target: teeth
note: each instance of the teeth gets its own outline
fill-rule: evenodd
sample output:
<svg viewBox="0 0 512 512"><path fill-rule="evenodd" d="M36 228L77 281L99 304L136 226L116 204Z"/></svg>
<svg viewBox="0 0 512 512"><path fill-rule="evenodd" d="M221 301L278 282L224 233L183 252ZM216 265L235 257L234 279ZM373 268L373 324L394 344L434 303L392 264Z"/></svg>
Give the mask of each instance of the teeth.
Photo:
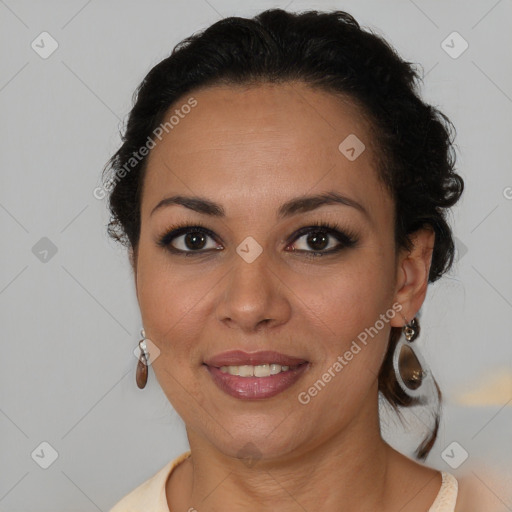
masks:
<svg viewBox="0 0 512 512"><path fill-rule="evenodd" d="M288 371L290 368L290 366L275 364L263 364L254 366L252 365L230 366L223 366L219 369L224 373L226 373L243 377L266 377L277 374L281 372Z"/></svg>
<svg viewBox="0 0 512 512"><path fill-rule="evenodd" d="M228 367L224 367L229 374L234 375L238 375L239 366L230 366Z"/></svg>
<svg viewBox="0 0 512 512"><path fill-rule="evenodd" d="M238 367L238 375L244 377L248 377L253 376L254 372L254 367L247 365L243 365Z"/></svg>
<svg viewBox="0 0 512 512"><path fill-rule="evenodd" d="M256 377L266 377L270 376L270 366L269 364L266 364L262 365L254 366L253 375Z"/></svg>
<svg viewBox="0 0 512 512"><path fill-rule="evenodd" d="M273 375L279 373L280 373L281 369L280 365L276 364L271 364L270 367L270 374Z"/></svg>

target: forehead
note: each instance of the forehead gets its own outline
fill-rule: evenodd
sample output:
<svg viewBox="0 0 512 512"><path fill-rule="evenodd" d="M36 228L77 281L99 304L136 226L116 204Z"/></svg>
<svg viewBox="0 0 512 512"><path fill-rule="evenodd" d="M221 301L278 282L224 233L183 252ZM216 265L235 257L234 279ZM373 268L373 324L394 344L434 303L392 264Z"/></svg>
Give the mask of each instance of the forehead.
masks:
<svg viewBox="0 0 512 512"><path fill-rule="evenodd" d="M227 195L232 200L238 199L245 205L256 199L261 208L263 198L278 204L291 197L334 189L361 202L384 201L382 185L377 177L375 151L369 124L358 108L347 99L296 82L280 84L263 84L247 86L218 85L195 90L175 102L164 117L164 122L174 115L172 129L168 127L149 154L144 187L142 214L148 214L151 208L166 195L173 193L206 196L216 200ZM182 108L192 96L197 103L193 108Z"/></svg>

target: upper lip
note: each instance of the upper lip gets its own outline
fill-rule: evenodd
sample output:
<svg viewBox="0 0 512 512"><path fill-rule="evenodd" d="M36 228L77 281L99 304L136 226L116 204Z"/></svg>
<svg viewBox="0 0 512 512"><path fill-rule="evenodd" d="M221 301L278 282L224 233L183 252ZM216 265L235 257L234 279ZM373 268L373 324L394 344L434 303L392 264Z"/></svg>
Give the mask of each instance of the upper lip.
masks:
<svg viewBox="0 0 512 512"><path fill-rule="evenodd" d="M279 364L283 366L295 366L307 362L305 359L292 356L272 351L261 351L249 353L239 350L233 350L218 354L206 360L205 364L209 366L219 367L223 366L246 365Z"/></svg>

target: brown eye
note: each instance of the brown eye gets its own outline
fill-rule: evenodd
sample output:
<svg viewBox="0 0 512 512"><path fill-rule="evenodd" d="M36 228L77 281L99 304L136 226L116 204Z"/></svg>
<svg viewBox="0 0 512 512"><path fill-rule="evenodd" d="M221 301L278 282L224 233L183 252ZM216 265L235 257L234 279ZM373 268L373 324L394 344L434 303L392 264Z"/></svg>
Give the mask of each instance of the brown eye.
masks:
<svg viewBox="0 0 512 512"><path fill-rule="evenodd" d="M320 251L324 250L328 247L329 243L329 239L332 238L332 235L321 231L312 232L306 235L306 241L307 245L316 251Z"/></svg>
<svg viewBox="0 0 512 512"><path fill-rule="evenodd" d="M165 248L174 253L179 253L187 255L193 255L193 253L203 253L209 250L223 248L216 243L212 232L206 228L199 226L181 226L170 230L157 241L158 245ZM210 238L212 241L208 242Z"/></svg>
<svg viewBox="0 0 512 512"><path fill-rule="evenodd" d="M203 249L206 243L206 237L203 233L195 232L191 232L184 235L183 243L188 249L197 250Z"/></svg>
<svg viewBox="0 0 512 512"><path fill-rule="evenodd" d="M330 254L337 252L345 248L353 247L357 242L356 236L343 231L337 225L323 224L304 227L296 233L293 239L293 244L290 244L292 251L301 252L314 256L318 256Z"/></svg>

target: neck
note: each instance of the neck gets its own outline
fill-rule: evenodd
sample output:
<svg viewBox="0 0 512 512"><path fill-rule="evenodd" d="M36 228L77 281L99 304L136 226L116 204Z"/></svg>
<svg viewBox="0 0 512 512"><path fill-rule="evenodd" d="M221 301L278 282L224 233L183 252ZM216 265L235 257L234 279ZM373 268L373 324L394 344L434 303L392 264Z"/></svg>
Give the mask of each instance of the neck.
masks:
<svg viewBox="0 0 512 512"><path fill-rule="evenodd" d="M296 449L291 453L275 458L261 458L250 467L242 460L227 456L195 432L187 430L192 454L188 466L183 472L180 503L172 495L173 489L169 489L168 496L172 496L173 506L170 510L224 511L227 507L234 512L247 512L278 509L282 512L317 509L320 499L323 512L339 511L341 504L344 511L383 510L389 491L389 478L388 471L394 450L381 439L378 417L378 407L361 412L353 422L340 432L330 435L326 434L320 444L303 449Z"/></svg>

